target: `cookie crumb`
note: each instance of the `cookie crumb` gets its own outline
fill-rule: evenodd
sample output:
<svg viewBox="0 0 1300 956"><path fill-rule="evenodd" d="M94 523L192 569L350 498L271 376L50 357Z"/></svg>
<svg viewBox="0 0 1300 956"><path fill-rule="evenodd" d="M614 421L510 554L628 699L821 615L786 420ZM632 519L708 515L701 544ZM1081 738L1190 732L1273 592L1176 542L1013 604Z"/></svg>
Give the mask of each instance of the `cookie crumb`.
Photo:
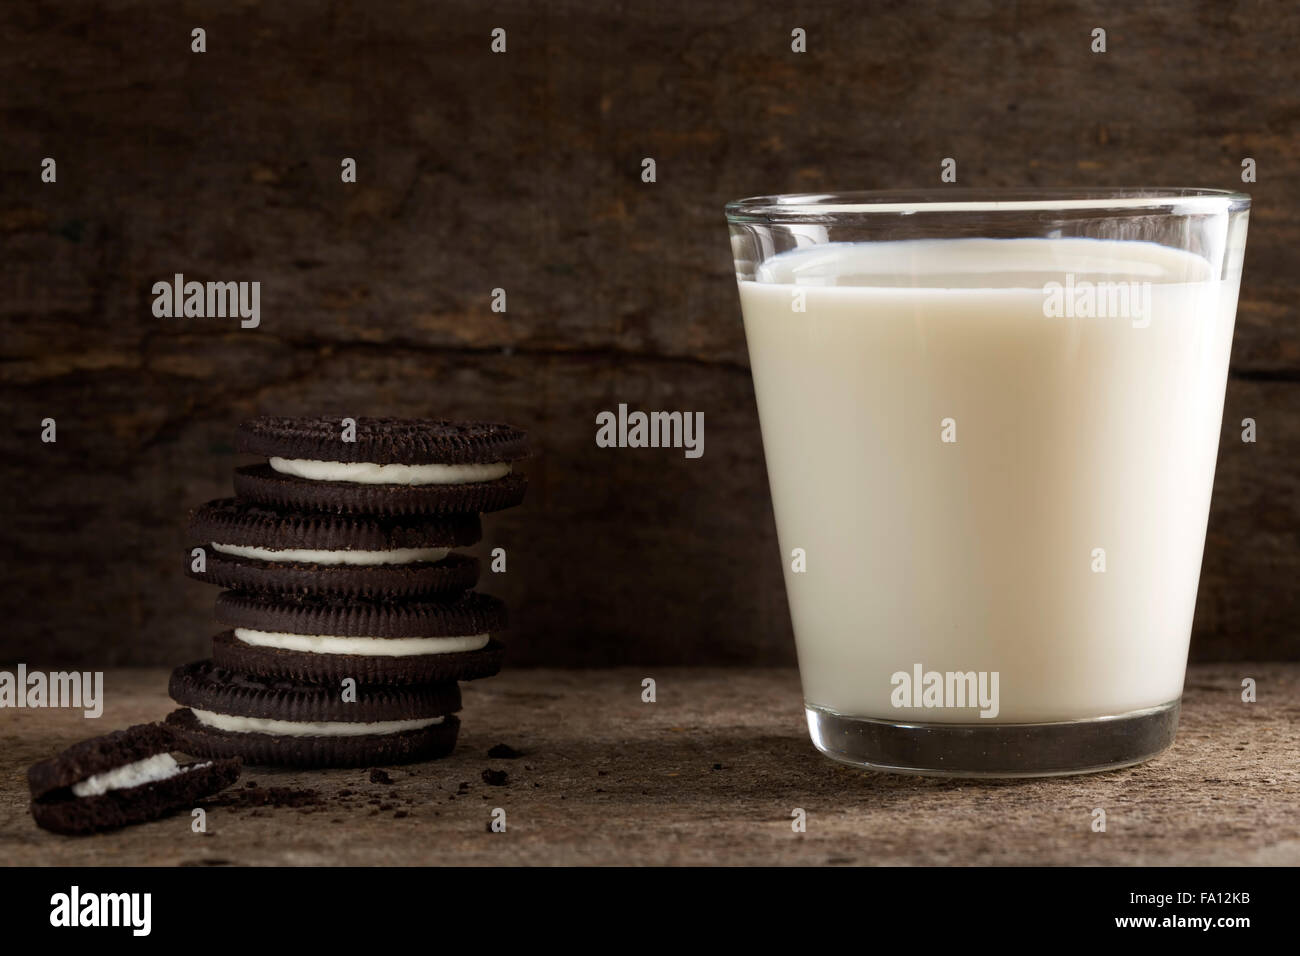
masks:
<svg viewBox="0 0 1300 956"><path fill-rule="evenodd" d="M490 759L517 759L523 755L522 752L518 751L504 743L499 743L488 750L487 755Z"/></svg>
<svg viewBox="0 0 1300 956"><path fill-rule="evenodd" d="M372 768L369 773L369 779L371 783L391 784L392 780L387 772L378 768Z"/></svg>
<svg viewBox="0 0 1300 956"><path fill-rule="evenodd" d="M503 770L489 769L484 769L481 776L484 782L490 786L505 786L508 782L508 773Z"/></svg>
<svg viewBox="0 0 1300 956"><path fill-rule="evenodd" d="M321 805L323 802L318 791L311 789L296 789L283 787L246 789L223 794L212 800L212 805L236 809L265 807L284 808L297 808ZM253 809L251 815L261 815L259 810Z"/></svg>

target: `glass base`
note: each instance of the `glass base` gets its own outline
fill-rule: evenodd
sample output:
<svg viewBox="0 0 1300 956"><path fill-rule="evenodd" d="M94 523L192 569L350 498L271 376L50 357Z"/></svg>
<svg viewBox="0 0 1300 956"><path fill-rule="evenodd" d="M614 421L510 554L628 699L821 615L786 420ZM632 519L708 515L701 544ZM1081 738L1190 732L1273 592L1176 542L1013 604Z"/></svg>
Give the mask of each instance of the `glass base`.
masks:
<svg viewBox="0 0 1300 956"><path fill-rule="evenodd" d="M993 723L967 724L916 723L846 716L810 704L805 707L811 739L819 751L832 759L863 768L899 773L955 777L1027 777L1069 775L1105 771L1129 766L1148 760L1168 747L1174 739L1179 715L1179 700L1167 704L1119 715L1074 721L1030 724Z"/></svg>

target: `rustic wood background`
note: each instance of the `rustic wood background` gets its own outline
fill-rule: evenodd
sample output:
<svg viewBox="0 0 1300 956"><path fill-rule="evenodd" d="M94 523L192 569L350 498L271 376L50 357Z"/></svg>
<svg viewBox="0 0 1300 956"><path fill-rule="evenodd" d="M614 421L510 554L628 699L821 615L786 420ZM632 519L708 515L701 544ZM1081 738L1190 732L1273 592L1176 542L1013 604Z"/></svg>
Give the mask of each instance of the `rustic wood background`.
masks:
<svg viewBox="0 0 1300 956"><path fill-rule="evenodd" d="M470 866L674 865L1059 866L1295 866L1300 864L1300 664L1196 664L1188 672L1177 740L1153 761L1121 772L1029 780L943 779L862 771L824 759L808 742L795 672L784 668L653 668L659 698L653 707L639 702L643 668L582 671L510 668L497 678L466 685L464 719L455 753L444 760L389 769L392 784L375 784L365 769L301 770L245 767L237 787L202 801L208 812L205 836L193 836L189 812L87 839L68 839L39 830L31 821L25 768L99 729L155 720L170 710L165 669L108 671L103 718L87 722L76 710L8 711L0 757L0 859L8 866ZM319 793L320 804L303 809L249 806L249 784ZM492 807L508 807L508 834L485 832ZM1259 680L1260 702L1244 706L1239 695L1243 675ZM523 752L522 760L488 760L488 749L503 741ZM807 833L791 834L790 811L797 806L808 813ZM1107 809L1107 833L1089 831L1094 806ZM508 772L505 787L485 786L484 769ZM6 911L36 910L18 898ZM1219 915L1250 913L1250 908L1223 907Z"/></svg>
<svg viewBox="0 0 1300 956"><path fill-rule="evenodd" d="M1300 6L1280 3L1183 3L825 2L792 12L784 2L599 2L187 3L71 2L4 6L0 57L3 394L0 660L90 664L172 663L205 653L213 591L180 574L186 508L228 491L234 423L259 412L484 416L529 428L539 450L526 507L488 519L484 547L507 546L510 570L483 583L512 604L514 664L789 663L794 654L721 204L761 192L937 185L941 157L956 157L961 185L1192 185L1240 188L1240 160L1258 160L1250 238L1193 650L1199 658L1296 658L1300 353L1294 337L1300 183ZM619 403L705 412L706 455L596 449L594 415ZM262 327L242 331L233 320L155 320L149 287L178 271L190 278L262 281ZM1242 445L1235 422L1256 418L1259 442ZM358 159L359 183L338 181L343 156ZM489 53L490 30L508 29L508 54ZM57 158L58 184L39 183L44 156ZM1090 30L1107 29L1109 53L1090 53ZM39 422L57 419L58 444L39 442ZM489 311L492 288L508 290L508 314ZM190 29L206 28L208 52L190 53ZM809 53L790 52L792 28L807 29ZM658 183L640 182L640 160L657 160Z"/></svg>

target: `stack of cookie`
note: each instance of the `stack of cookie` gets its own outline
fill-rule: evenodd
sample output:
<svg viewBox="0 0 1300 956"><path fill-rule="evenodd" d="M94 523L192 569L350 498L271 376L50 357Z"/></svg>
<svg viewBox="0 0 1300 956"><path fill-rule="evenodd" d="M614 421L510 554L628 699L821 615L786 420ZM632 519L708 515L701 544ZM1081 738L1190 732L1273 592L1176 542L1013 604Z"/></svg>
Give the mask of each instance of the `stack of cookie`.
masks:
<svg viewBox="0 0 1300 956"><path fill-rule="evenodd" d="M512 468L526 453L524 433L505 425L381 419L305 419L266 417L239 426L237 449L267 458L268 462L235 470L235 497L209 502L191 514L188 575L227 588L216 601L216 618L228 629L214 637L212 659L179 667L172 675L170 694L182 707L167 719L192 754L218 757L241 756L246 763L303 766L350 766L422 760L449 754L456 742L460 704L458 681L490 676L500 668L505 609L500 601L472 590L480 573L477 559L451 551L480 540L480 514L520 503L527 483Z"/></svg>

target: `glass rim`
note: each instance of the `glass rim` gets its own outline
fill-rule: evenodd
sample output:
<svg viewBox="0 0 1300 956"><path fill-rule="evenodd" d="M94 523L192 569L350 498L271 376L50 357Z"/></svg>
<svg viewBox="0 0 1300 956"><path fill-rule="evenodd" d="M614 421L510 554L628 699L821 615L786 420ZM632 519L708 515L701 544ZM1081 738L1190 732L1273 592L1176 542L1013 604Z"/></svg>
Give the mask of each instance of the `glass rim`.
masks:
<svg viewBox="0 0 1300 956"><path fill-rule="evenodd" d="M919 213L981 213L985 214L1088 211L1125 215L1156 211L1169 216L1239 211L1250 208L1251 196L1239 191L1191 187L1137 187L1117 188L1095 187L1004 187L974 188L938 187L934 188L782 194L749 197L729 202L724 206L728 223L780 223L823 222L837 216L909 215Z"/></svg>

